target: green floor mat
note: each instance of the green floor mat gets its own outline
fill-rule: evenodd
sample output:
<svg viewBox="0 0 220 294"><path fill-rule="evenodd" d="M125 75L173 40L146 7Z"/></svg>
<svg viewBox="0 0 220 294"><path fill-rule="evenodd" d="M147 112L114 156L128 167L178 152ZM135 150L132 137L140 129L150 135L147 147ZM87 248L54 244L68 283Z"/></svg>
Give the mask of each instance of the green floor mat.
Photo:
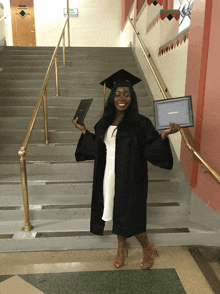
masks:
<svg viewBox="0 0 220 294"><path fill-rule="evenodd" d="M101 294L128 294L132 293L139 294L186 294L186 293L177 274L175 269L155 269L151 270L123 270L87 272L59 273L45 274L41 274L19 275L19 277L23 279L46 294L94 294L92 293ZM4 281L12 276L0 276L0 281Z"/></svg>

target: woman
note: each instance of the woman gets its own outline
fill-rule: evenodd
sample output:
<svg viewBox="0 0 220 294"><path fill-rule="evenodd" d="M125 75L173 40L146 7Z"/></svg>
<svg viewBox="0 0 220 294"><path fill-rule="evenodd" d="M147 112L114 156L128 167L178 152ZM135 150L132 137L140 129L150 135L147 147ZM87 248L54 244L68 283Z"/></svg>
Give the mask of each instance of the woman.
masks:
<svg viewBox="0 0 220 294"><path fill-rule="evenodd" d="M117 234L118 242L118 252L114 264L116 268L123 266L125 261L125 257L128 253L129 245L125 239L135 235L143 249L143 260L141 266L142 269L149 269L153 264L153 260L154 256L157 252L155 245L149 243L146 234L146 204L148 188L148 172L147 161L162 168L168 169L172 169L173 163L173 159L172 154L167 136L180 130L180 126L170 122L171 129L167 130L161 135L156 131L150 120L146 117L139 114L136 95L132 86L141 80L123 70L121 70L104 81L108 87L112 89L104 108L104 113L102 117L95 126L95 134L90 133L85 126L77 124L78 117L73 122L74 126L78 128L82 133L78 143L75 155L77 161L95 159L94 164L93 189L92 197L90 231L95 234L99 235L103 235L105 222L113 219L113 233Z"/></svg>

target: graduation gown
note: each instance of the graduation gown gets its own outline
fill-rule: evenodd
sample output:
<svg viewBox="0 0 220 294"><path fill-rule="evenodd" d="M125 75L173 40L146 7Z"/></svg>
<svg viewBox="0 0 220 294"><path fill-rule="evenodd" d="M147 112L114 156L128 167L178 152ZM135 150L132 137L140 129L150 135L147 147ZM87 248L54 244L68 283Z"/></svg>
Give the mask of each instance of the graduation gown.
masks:
<svg viewBox="0 0 220 294"><path fill-rule="evenodd" d="M113 227L112 232L127 238L146 231L146 222L148 183L148 170L147 161L158 167L166 169L172 169L173 165L173 159L168 137L164 140L147 117L139 114L135 120L131 121L123 119L118 126L116 138L115 153L115 192L113 212ZM94 166L93 185L91 209L90 232L99 235L103 235L105 223L102 219L104 206L103 199L103 183L106 161L106 146L99 130L99 122L94 126L95 134L88 131L80 137L75 153L76 161L94 160Z"/></svg>

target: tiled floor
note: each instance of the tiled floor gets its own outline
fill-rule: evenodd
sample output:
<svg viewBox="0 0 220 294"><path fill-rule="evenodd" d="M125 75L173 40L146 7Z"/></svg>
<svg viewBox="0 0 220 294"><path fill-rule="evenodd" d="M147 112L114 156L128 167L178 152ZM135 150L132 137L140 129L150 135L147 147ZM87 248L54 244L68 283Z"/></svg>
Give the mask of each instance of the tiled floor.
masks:
<svg viewBox="0 0 220 294"><path fill-rule="evenodd" d="M130 249L125 266L119 269L115 269L113 263L117 250L113 249L105 250L84 250L64 251L40 252L0 253L0 275L12 275L14 276L0 283L0 294L10 294L43 293L26 282L17 275L24 274L51 273L57 273L89 271L116 271L136 269L140 269L140 265L142 260L142 252L141 248ZM209 284L212 279L207 280L203 273L199 264L195 260L190 251L196 248L184 247L158 247L159 257L155 257L155 262L151 270L158 269L175 269L184 288L187 294L208 294L216 293ZM220 278L219 249L204 247L199 247L199 252L209 265L216 277ZM217 283L216 287L220 286Z"/></svg>

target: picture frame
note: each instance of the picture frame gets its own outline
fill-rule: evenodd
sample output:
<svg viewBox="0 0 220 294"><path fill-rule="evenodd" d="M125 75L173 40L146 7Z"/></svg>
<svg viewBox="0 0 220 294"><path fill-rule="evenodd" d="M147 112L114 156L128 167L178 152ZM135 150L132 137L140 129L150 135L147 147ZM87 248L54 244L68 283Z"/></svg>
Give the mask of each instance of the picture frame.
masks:
<svg viewBox="0 0 220 294"><path fill-rule="evenodd" d="M193 111L192 104L192 97L190 96L182 96L184 97L180 97L160 100L153 101L155 122L155 128L158 130L170 129L170 122L174 122L175 124L179 124L181 128L184 128L193 127L194 125Z"/></svg>

